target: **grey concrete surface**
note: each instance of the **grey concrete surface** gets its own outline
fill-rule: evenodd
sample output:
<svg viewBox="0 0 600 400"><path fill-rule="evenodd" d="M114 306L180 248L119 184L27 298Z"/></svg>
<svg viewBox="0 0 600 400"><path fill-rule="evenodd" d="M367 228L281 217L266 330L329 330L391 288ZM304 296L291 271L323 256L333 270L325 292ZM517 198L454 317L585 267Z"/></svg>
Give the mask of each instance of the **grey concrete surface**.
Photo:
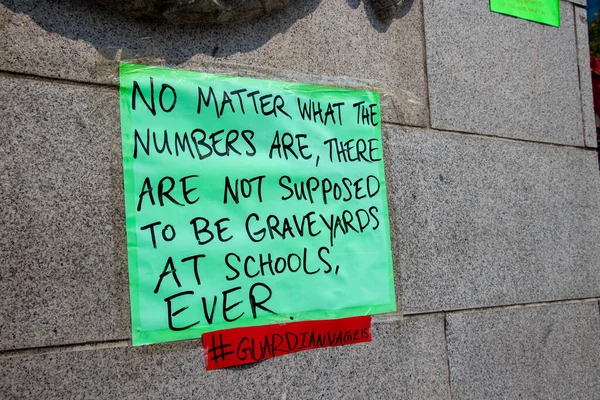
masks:
<svg viewBox="0 0 600 400"><path fill-rule="evenodd" d="M400 274L403 312L414 313L516 304L553 300L586 298L600 296L600 249L598 242L600 231L600 180L597 155L595 151L542 144L527 143L412 128L395 128L388 126L385 130L388 193L394 194L389 197L396 274Z"/></svg>
<svg viewBox="0 0 600 400"><path fill-rule="evenodd" d="M127 61L155 65L166 65L193 70L241 75L371 89L382 92L384 99L383 117L386 121L424 127L428 120L424 60L422 0L411 1L405 12L388 24L379 23L361 2L345 0L313 0L295 3L283 12L257 21L206 28L189 26L183 27L135 20L112 14L104 9L91 7L82 2L39 0L12 1L4 0L0 7L0 70L80 81L116 84L118 80L118 61Z"/></svg>
<svg viewBox="0 0 600 400"><path fill-rule="evenodd" d="M132 348L110 348L0 358L0 396L4 398L148 398L257 399L272 398L295 399L320 398L409 398L448 399L449 393L444 336L444 321L441 315L406 318L401 322L378 323L373 325L373 342L341 347L313 350L284 356L248 366L205 372L200 340Z"/></svg>
<svg viewBox="0 0 600 400"><path fill-rule="evenodd" d="M0 285L0 349L8 349L129 338L129 311L120 130L118 115L118 94L116 90L97 87L54 83L0 76L0 121L0 224L3 232L0 238L0 257L3 263Z"/></svg>
<svg viewBox="0 0 600 400"><path fill-rule="evenodd" d="M574 7L575 17L575 21L577 37L577 49L580 80L581 100L583 117L584 139L586 147L597 148L597 137L594 114L594 108L593 101L591 72L589 64L590 57L588 31L587 14L585 8Z"/></svg>
<svg viewBox="0 0 600 400"><path fill-rule="evenodd" d="M447 316L448 349L451 373L452 399L597 399L600 392L600 317L597 301L572 304L559 304L499 310L454 313Z"/></svg>
<svg viewBox="0 0 600 400"><path fill-rule="evenodd" d="M447 1L424 0L424 8L431 124L433 128L580 146L584 146L573 7L570 3L561 2L561 27L557 28L489 11L489 2L477 0Z"/></svg>

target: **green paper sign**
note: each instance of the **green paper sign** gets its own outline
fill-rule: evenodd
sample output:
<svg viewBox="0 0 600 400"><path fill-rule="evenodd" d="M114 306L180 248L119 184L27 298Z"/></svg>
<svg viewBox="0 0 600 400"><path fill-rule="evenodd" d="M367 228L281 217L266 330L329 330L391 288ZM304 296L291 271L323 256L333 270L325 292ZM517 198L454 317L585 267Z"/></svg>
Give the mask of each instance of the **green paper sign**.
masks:
<svg viewBox="0 0 600 400"><path fill-rule="evenodd" d="M524 19L558 27L560 26L560 17L559 0L490 0L490 10L496 12L513 16Z"/></svg>
<svg viewBox="0 0 600 400"><path fill-rule="evenodd" d="M133 345L197 338L204 332L221 329L308 320L339 318L396 311L381 133L379 93L182 71L123 63L120 69L120 94Z"/></svg>

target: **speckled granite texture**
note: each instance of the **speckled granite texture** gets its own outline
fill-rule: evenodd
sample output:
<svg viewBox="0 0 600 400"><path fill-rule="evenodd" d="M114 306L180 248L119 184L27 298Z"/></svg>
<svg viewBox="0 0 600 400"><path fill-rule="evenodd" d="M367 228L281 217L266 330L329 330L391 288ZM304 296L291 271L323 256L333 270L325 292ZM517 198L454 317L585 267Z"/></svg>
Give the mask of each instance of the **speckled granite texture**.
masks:
<svg viewBox="0 0 600 400"><path fill-rule="evenodd" d="M580 76L579 79L581 91L581 98L583 117L584 134L585 146L594 148L597 147L597 137L594 114L594 109L591 83L591 73L590 68L580 67L579 72ZM587 14L585 8L574 7L577 39L578 60L578 64L584 66L588 64L590 55L589 47L588 28Z"/></svg>
<svg viewBox="0 0 600 400"><path fill-rule="evenodd" d="M0 309L0 347L6 349L129 338L128 289L124 207L117 90L62 83L58 84L28 79L0 77L0 121L0 210L0 223L3 233L0 239L0 253L3 263L0 291L3 297Z"/></svg>
<svg viewBox="0 0 600 400"><path fill-rule="evenodd" d="M523 307L483 312L466 312L453 314L447 318L447 332L453 399L514 399L519 398L542 399L597 399L600 392L600 340L600 314L597 302Z"/></svg>
<svg viewBox="0 0 600 400"><path fill-rule="evenodd" d="M409 398L448 399L447 372L445 357L444 322L440 315L428 316L374 324L373 338L377 346L370 343L308 351L285 356L248 366L205 372L200 341L194 341L134 348L111 348L0 358L0 397L60 398L81 397L111 398L250 399L276 398L281 399L336 398Z"/></svg>
<svg viewBox="0 0 600 400"><path fill-rule="evenodd" d="M573 7L570 3L560 2L561 28L556 28L489 11L489 2L476 0L442 2L433 0L425 0L425 24L431 124L433 128L571 145L583 145L584 141Z"/></svg>
<svg viewBox="0 0 600 400"><path fill-rule="evenodd" d="M568 398L597 399L600 392L600 177L593 120L584 1L561 1L560 29L489 12L489 1L405 0L406 8L389 22L380 23L363 0L310 0L293 3L284 11L259 20L205 28L130 19L83 0L1 0L0 5L0 180L0 398L61 399L65 398L314 399L425 399ZM135 347L131 345L117 67L120 60L199 71L381 91L385 162L398 313L374 316L373 342L297 353L243 367L206 372L199 340Z"/></svg>
<svg viewBox="0 0 600 400"><path fill-rule="evenodd" d="M430 130L390 128L386 130L387 155L389 162L388 180L392 195L389 202L395 216L392 224L396 239L394 243L401 280L403 312L414 313L528 303L552 300L600 297L600 248L597 244L600 236L600 183L596 153L587 150L491 139Z"/></svg>

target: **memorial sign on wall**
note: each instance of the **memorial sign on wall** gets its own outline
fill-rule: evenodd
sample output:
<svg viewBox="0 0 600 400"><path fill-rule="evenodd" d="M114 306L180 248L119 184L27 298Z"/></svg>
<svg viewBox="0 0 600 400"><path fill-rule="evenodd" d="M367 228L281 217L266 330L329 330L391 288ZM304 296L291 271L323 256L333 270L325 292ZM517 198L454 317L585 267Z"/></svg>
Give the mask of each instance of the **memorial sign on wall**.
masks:
<svg viewBox="0 0 600 400"><path fill-rule="evenodd" d="M381 137L379 94L372 92L190 72L123 63L121 67L121 114L133 345L201 337L204 332L248 326L349 317L396 311Z"/></svg>
<svg viewBox="0 0 600 400"><path fill-rule="evenodd" d="M490 10L496 12L557 27L560 27L560 13L559 0L490 0Z"/></svg>

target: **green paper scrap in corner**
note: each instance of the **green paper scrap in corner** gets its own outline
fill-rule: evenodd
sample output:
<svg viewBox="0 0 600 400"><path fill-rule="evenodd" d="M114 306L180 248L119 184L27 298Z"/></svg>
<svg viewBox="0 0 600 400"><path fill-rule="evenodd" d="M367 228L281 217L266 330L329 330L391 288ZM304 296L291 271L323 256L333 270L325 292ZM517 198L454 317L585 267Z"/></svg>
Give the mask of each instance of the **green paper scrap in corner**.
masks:
<svg viewBox="0 0 600 400"><path fill-rule="evenodd" d="M122 63L120 69L120 99L133 345L197 338L205 332L222 329L309 320L332 319L388 312L396 310L382 144L379 94L373 92L200 73Z"/></svg>
<svg viewBox="0 0 600 400"><path fill-rule="evenodd" d="M496 12L509 15L528 20L557 27L560 27L560 17L559 0L490 0L490 10Z"/></svg>

